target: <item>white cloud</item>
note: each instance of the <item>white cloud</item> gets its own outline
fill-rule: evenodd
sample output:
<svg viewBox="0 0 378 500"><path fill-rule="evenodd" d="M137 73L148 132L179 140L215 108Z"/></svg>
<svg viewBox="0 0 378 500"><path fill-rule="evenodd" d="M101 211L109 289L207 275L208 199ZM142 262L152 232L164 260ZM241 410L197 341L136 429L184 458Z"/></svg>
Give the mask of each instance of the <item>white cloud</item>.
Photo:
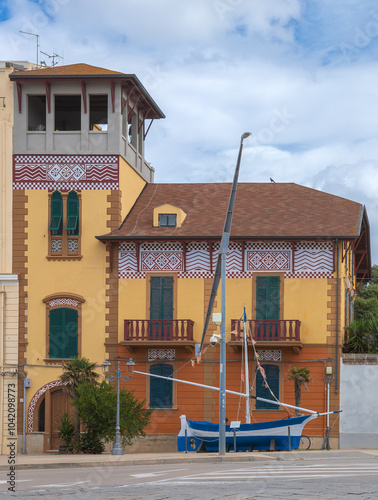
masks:
<svg viewBox="0 0 378 500"><path fill-rule="evenodd" d="M54 51L64 54L64 64L82 62L138 75L168 118L154 123L147 137L147 158L156 169L156 180L162 182L231 181L240 137L245 130L255 134L246 141L240 180L268 182L270 176L278 182L296 182L365 203L370 217L373 246L373 262L378 262L378 205L375 193L378 178L377 107L378 8L373 0L347 0L343 2L292 0L160 0L79 0L43 0L37 1L13 0L9 4L14 16L1 24L0 37L3 59L35 61L36 48L33 37L20 34L19 29L40 34L41 49L50 54Z"/></svg>

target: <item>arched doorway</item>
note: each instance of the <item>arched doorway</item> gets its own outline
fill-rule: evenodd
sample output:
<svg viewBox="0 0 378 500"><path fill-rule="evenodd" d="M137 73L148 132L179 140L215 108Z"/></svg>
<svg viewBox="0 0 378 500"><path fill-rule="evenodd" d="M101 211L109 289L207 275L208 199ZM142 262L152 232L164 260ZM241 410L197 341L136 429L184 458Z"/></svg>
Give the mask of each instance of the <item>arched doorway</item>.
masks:
<svg viewBox="0 0 378 500"><path fill-rule="evenodd" d="M45 386L35 395L29 408L29 432L38 432L44 434L44 441L43 452L59 451L59 445L63 443L59 436L60 418L66 413L75 419L75 409L71 404L72 400L69 395L67 388L60 383L52 383Z"/></svg>

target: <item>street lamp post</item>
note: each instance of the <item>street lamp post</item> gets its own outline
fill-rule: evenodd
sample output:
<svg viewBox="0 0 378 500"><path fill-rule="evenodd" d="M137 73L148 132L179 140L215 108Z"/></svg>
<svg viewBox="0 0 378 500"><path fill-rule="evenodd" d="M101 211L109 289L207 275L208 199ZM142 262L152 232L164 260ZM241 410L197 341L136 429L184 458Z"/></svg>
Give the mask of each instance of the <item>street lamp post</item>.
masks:
<svg viewBox="0 0 378 500"><path fill-rule="evenodd" d="M226 257L228 250L233 212L234 208L240 166L244 139L248 138L252 133L246 132L241 137L239 150L230 197L225 223L224 229L220 245L219 256L220 261L221 289L221 329L220 352L220 388L219 411L219 455L225 455L226 451Z"/></svg>
<svg viewBox="0 0 378 500"><path fill-rule="evenodd" d="M121 443L120 426L120 380L127 382L132 378L135 366L134 361L130 358L126 364L127 371L126 375L122 377L122 370L120 370L120 360L117 360L117 368L115 371L115 375L111 376L109 373L111 364L108 358L102 363L102 367L103 373L106 379L110 382L117 381L117 398L116 421L116 433L115 435L116 439L111 454L114 455L123 455L124 453Z"/></svg>

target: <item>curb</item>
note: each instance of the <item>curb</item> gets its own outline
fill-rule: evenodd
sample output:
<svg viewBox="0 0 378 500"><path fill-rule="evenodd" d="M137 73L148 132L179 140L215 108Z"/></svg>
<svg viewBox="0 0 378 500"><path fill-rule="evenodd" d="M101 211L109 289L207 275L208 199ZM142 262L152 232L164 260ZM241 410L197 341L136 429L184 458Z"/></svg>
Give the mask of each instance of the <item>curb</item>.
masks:
<svg viewBox="0 0 378 500"><path fill-rule="evenodd" d="M26 463L16 464L16 470L33 470L67 468L98 468L126 466L151 465L155 465L195 463L202 463L237 462L245 462L269 460L281 460L277 457L263 455L247 456L240 455L238 456L227 456L223 457L217 456L201 456L177 458L159 458L133 459L122 461L113 461L101 460L94 462L79 461L75 462L61 462L39 463ZM10 466L4 465L0 465L0 471L8 471Z"/></svg>

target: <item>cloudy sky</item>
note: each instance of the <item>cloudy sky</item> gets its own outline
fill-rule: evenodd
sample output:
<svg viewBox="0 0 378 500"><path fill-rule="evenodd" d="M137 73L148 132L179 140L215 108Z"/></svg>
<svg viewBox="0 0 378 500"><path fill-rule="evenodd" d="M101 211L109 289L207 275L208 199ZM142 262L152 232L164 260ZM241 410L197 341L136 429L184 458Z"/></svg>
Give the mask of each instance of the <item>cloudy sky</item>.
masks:
<svg viewBox="0 0 378 500"><path fill-rule="evenodd" d="M0 33L1 59L36 61L36 37L20 34L20 30L38 34L42 51L51 55L54 51L64 57L60 64L86 63L137 75L165 114L166 120L155 121L147 137L146 158L156 168L156 182L198 182L231 181L241 134L250 130L254 135L246 139L240 181L269 182L270 176L277 182L293 182L354 200L367 205L371 227L373 264L378 262L378 3L373 0L59 0L0 0ZM39 57L48 62L49 58L42 53Z"/></svg>

